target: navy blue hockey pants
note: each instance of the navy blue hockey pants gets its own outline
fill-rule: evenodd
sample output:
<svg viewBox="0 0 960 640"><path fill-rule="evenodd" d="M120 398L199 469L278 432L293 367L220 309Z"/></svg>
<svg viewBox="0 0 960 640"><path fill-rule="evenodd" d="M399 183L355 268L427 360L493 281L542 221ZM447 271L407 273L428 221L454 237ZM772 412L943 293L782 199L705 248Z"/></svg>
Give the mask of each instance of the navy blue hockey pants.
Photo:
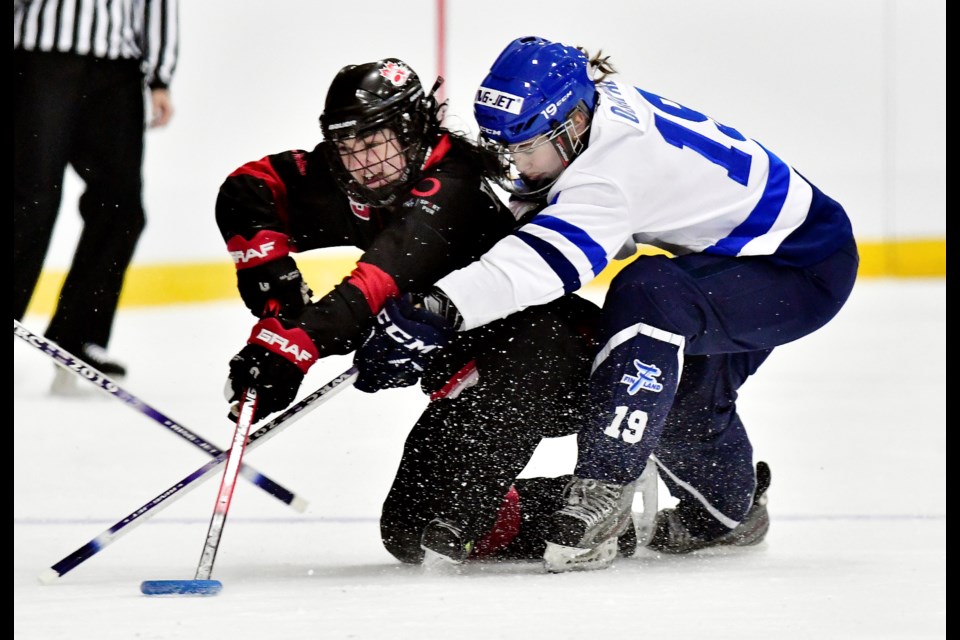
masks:
<svg viewBox="0 0 960 640"><path fill-rule="evenodd" d="M838 313L853 288L859 260L854 242L822 261L807 268L780 265L761 257L730 257L696 254L678 257L641 256L622 270L612 281L603 306L599 353L594 361L590 384L590 422L579 432L576 476L626 484L638 478L651 454L656 457L661 477L682 506L699 511L708 525L702 535L715 536L737 525L751 505L755 484L752 446L735 407L738 390L777 346L792 342L822 327Z"/></svg>

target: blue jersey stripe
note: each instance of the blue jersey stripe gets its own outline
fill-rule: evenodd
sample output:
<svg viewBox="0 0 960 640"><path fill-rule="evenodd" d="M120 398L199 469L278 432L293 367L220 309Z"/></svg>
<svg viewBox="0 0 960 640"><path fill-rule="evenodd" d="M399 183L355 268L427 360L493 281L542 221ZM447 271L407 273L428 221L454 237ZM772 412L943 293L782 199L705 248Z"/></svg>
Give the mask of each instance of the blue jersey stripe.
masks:
<svg viewBox="0 0 960 640"><path fill-rule="evenodd" d="M589 262L594 276L598 275L607 264L606 253L602 247L590 237L586 231L570 223L553 216L540 214L534 217L529 223L549 229L558 233L576 246L585 255ZM557 198L553 200L554 204Z"/></svg>
<svg viewBox="0 0 960 640"><path fill-rule="evenodd" d="M543 239L528 233L519 230L514 232L515 236L529 245L550 267L562 281L565 294L578 290L581 286L577 269L563 254L558 248Z"/></svg>
<svg viewBox="0 0 960 640"><path fill-rule="evenodd" d="M762 196L747 218L726 237L704 250L706 253L736 257L746 244L757 237L766 233L771 229L779 214L786 199L790 180L790 169L786 164L770 151L757 143L766 153L769 159L769 167L768 178Z"/></svg>

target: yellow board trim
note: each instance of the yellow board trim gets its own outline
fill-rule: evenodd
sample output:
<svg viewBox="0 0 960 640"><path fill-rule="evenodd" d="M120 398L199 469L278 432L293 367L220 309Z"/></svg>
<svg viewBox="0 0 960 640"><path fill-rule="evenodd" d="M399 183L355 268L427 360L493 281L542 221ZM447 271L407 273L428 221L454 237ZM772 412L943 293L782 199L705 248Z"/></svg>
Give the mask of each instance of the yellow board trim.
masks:
<svg viewBox="0 0 960 640"><path fill-rule="evenodd" d="M229 260L214 262L166 264L133 264L128 271L120 303L121 308L147 307L237 299L234 267ZM891 242L859 242L861 260L859 277L946 277L946 243L945 239L922 239ZM298 256L297 260L306 280L315 293L326 292L352 271L359 253L352 255L340 253L335 256ZM33 313L52 314L59 290L66 274L64 270L44 270L28 312ZM630 261L613 262L588 287L606 287L617 272ZM654 249L644 248L637 255L663 253Z"/></svg>

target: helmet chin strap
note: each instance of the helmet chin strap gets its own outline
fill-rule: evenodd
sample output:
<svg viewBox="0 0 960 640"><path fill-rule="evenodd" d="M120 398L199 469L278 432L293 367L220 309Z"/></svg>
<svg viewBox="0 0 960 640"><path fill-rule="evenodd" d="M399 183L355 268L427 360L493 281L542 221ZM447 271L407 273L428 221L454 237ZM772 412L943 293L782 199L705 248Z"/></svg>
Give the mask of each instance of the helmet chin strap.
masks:
<svg viewBox="0 0 960 640"><path fill-rule="evenodd" d="M579 106L571 111L564 123L562 132L553 137L551 141L559 156L564 168L565 168L584 151L587 146L584 137L588 134L591 123L587 114ZM575 113L581 113L586 119L586 123L582 131L577 131Z"/></svg>

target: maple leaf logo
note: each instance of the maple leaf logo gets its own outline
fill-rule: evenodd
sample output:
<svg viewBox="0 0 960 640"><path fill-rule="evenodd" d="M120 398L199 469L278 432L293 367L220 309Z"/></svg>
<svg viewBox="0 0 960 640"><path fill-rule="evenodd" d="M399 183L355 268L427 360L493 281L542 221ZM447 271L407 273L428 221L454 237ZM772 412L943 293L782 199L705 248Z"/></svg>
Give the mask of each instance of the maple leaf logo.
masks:
<svg viewBox="0 0 960 640"><path fill-rule="evenodd" d="M392 85L399 87L404 85L408 80L411 73L408 67L391 61L386 63L380 70L380 75L388 80Z"/></svg>

